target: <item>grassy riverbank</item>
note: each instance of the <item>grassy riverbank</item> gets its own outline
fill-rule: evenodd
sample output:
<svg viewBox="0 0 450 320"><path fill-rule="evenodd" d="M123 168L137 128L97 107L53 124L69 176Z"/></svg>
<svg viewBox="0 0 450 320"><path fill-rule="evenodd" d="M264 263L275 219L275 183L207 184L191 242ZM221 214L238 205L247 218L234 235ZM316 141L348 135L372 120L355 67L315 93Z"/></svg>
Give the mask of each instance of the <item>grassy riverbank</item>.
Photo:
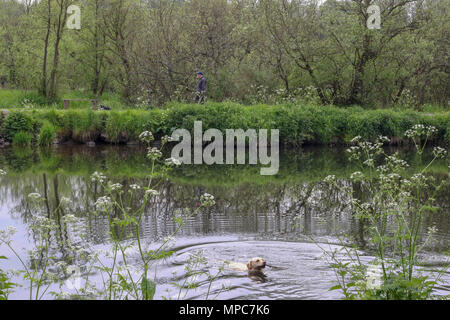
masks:
<svg viewBox="0 0 450 320"><path fill-rule="evenodd" d="M447 145L450 141L450 112L443 112L430 114L412 111L400 111L389 109L367 110L357 107L348 108L290 105L258 105L246 106L234 103L215 103L211 102L204 105L172 103L162 108L147 110L134 109L107 111L95 111L88 109L76 109L62 110L54 108L28 109L12 109L9 114L0 118L1 136L4 140L19 144L50 144L55 137L59 142L71 141L85 143L89 141L112 143L129 143L136 142L140 133L145 130L151 131L158 137L169 134L176 128L193 129L194 121L199 120L203 122L203 130L214 128L224 131L229 128L258 129L280 129L280 143L290 146L300 146L304 144L346 144L355 136L360 135L364 139L372 139L380 135L392 137L392 144L404 143L404 133L415 124L431 125L437 128L437 132L432 139L433 143Z"/></svg>

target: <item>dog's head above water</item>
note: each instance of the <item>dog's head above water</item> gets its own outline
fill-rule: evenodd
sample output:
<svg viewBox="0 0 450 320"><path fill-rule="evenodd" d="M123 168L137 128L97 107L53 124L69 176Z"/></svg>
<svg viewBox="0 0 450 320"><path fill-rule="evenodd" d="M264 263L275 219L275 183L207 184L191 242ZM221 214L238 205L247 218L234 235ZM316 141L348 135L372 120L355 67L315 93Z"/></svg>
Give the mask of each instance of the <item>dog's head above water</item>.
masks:
<svg viewBox="0 0 450 320"><path fill-rule="evenodd" d="M266 264L265 260L263 258L259 257L254 257L256 258L252 258L247 264L247 269L250 271L259 271L265 268Z"/></svg>

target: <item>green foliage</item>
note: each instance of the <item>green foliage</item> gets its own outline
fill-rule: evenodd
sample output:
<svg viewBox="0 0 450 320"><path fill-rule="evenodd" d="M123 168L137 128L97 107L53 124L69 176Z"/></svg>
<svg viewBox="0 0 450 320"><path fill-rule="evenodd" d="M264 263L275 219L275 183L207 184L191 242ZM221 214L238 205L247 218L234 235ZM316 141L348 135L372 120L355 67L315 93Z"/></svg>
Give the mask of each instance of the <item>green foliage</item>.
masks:
<svg viewBox="0 0 450 320"><path fill-rule="evenodd" d="M330 253L325 251L326 256L331 259L330 265L334 270L338 284L330 290L341 290L346 299L372 299L395 300L404 299L413 300L434 298L433 291L448 267L444 266L431 272L435 280L429 280L429 275L424 275L425 271L418 268L420 252L427 243L433 240L436 229L430 227L424 240L419 238L419 233L428 214L434 214L445 209L434 202L436 194L449 183L448 177L437 183L435 178L426 171L437 158L446 158L446 150L440 147L434 147L432 160L421 170L411 175L407 171L408 163L396 154L387 156L382 147L384 143L390 140L386 137L379 137L375 142L365 141L359 136L353 139L354 146L348 149L349 159L359 164L361 171L354 172L350 177L353 183L360 184L367 194L372 194L368 199L355 193L352 186L343 186L332 174L323 180L333 188L340 190L350 198L349 207L354 218L365 224L365 230L376 258L368 264L361 261L358 247L336 249ZM424 136L428 138L437 132L432 126L415 125L405 133L407 137L413 139ZM418 140L414 143L420 159L427 142L426 138L424 142ZM388 220L392 226L387 227Z"/></svg>
<svg viewBox="0 0 450 320"><path fill-rule="evenodd" d="M2 132L4 137L12 142L14 136L19 132L24 132L28 133L33 131L33 121L31 117L28 113L17 111L9 113L2 123Z"/></svg>
<svg viewBox="0 0 450 320"><path fill-rule="evenodd" d="M8 298L9 293L11 290L13 288L17 285L11 282L10 283L10 279L6 273L1 269L0 270L0 300L7 300ZM5 256L0 256L0 260L7 259Z"/></svg>
<svg viewBox="0 0 450 320"><path fill-rule="evenodd" d="M271 106L262 104L247 106L230 102L220 103L208 101L205 105L170 103L161 109L141 110L97 111L86 109L59 110L55 109L37 109L27 112L12 112L4 121L2 126L4 134L8 137L19 131L34 132L32 118L41 123L48 122L54 126L59 136L80 142L95 141L104 141L110 143L123 143L137 141L140 132L147 130L152 131L157 139L170 134L178 127L193 131L194 121L202 121L203 131L213 127L225 133L225 129L280 129L280 144L298 146L305 144L347 144L353 137L358 135L366 139L373 139L381 135L394 137L391 142L395 144L408 142L404 135L407 130L416 124L433 125L438 131L429 141L433 143L448 144L450 140L450 113L425 114L410 110L403 111L386 109L378 110L365 110L359 107L340 108L333 106L318 107L305 105L282 104Z"/></svg>
<svg viewBox="0 0 450 320"><path fill-rule="evenodd" d="M254 0L231 1L211 0L201 4L196 1L162 1L160 5L141 6L137 0L112 1L112 6L98 6L98 0L86 0L79 3L83 16L83 27L76 32L62 32L60 15L66 11L69 1L60 3L41 1L31 6L20 0L0 1L0 31L2 35L0 46L0 82L3 87L13 88L36 89L48 96L74 97L99 97L113 108L145 105L147 88L152 87L154 102L158 105L170 101L190 102L195 96L195 70L202 69L208 80L207 97L217 101L237 101L247 104L310 103L323 105L330 103L349 106L356 103L369 107L397 107L401 109L419 109L427 102L447 108L449 74L446 66L449 19L448 0L438 0L426 5L418 0L396 2L385 0L377 1L383 9L382 28L375 31L366 28L367 12L370 1L328 1L317 3L304 0L287 1L279 0L261 0L256 6ZM0 107L20 106L21 100L9 90L9 97L0 98ZM31 93L21 98L40 106L45 100ZM89 102L72 102L75 108L89 108ZM104 24L111 17L121 17L121 23ZM191 17L211 17L208 21L198 21ZM61 100L55 100L55 107L61 108ZM112 92L111 97L105 97L105 92Z"/></svg>
<svg viewBox="0 0 450 320"><path fill-rule="evenodd" d="M41 128L40 131L38 141L38 145L43 146L47 146L51 145L54 140L56 136L56 130L54 126L50 123L49 122L45 122Z"/></svg>
<svg viewBox="0 0 450 320"><path fill-rule="evenodd" d="M21 106L21 98L23 94L24 91L22 90L0 89L0 109L6 109L10 108L19 107Z"/></svg>
<svg viewBox="0 0 450 320"><path fill-rule="evenodd" d="M28 146L31 144L32 136L30 133L23 131L18 131L14 136L12 140L13 145L20 146Z"/></svg>
<svg viewBox="0 0 450 320"><path fill-rule="evenodd" d="M42 107L47 105L58 104L62 105L60 100L55 98L48 98L42 95L37 92L31 91L24 91L20 96L20 107L26 107L29 105L33 106Z"/></svg>

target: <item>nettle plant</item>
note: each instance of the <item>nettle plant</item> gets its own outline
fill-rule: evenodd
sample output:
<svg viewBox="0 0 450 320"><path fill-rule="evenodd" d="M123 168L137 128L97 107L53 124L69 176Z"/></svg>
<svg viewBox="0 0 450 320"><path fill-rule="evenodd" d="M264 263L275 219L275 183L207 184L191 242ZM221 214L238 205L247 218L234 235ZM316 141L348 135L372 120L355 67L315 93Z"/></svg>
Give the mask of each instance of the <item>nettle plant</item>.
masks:
<svg viewBox="0 0 450 320"><path fill-rule="evenodd" d="M0 245L5 245L22 264L23 270L0 273L0 297L6 298L16 285L9 280L15 275L21 274L28 285L30 299L43 299L48 292L58 299L123 299L152 300L155 294L157 283L157 266L173 255L174 236L179 232L186 222L204 208L215 206L214 196L206 193L200 197L200 205L194 210L185 209L176 211L173 218L175 225L173 232L158 243L156 248L150 249L150 244L144 244L140 228L145 209L151 204L151 199L159 195L157 188L173 167L181 164L177 159L171 158L163 160L163 155L160 149L150 146L154 138L151 132L145 131L138 136L148 147L147 157L151 163L147 186L132 184L128 186L113 182L100 172L94 172L91 176L91 181L101 193L95 202L92 215L107 217L109 225L109 242L101 249L94 249L88 240L87 222L85 217L76 217L76 213L71 211L70 199L62 198L57 208L50 213L48 209L48 200L38 193L32 193L27 196L32 210L31 228L36 245L35 249L28 252L28 260L22 258L15 248L11 239L16 230L10 227L0 232ZM186 268L186 280L181 284L174 281L173 285L177 292L175 296L163 297L167 299L185 297L188 291L197 288L199 282L209 283L206 299L210 296L211 285L219 276L224 268L219 268L216 274L211 274L209 268L205 268L205 259L201 257L201 253L196 253L188 262ZM171 138L163 136L161 150ZM6 175L6 171L0 170L0 175ZM91 275L97 275L93 280Z"/></svg>
<svg viewBox="0 0 450 320"><path fill-rule="evenodd" d="M387 155L381 146L390 140L386 137L380 137L374 142L362 141L359 135L351 141L355 144L347 150L350 160L358 163L361 169L350 176L351 183L358 183L369 196L366 200L356 198L352 186L345 181L340 181L332 174L324 179L333 188L337 188L350 199L349 207L353 216L364 221L366 232L370 240L370 247L375 253L375 259L369 263L364 263L361 258L361 253L356 246L350 246L341 238L343 246L339 249L324 252L335 273L338 284L330 289L341 290L346 299L424 299L437 298L432 292L449 266L434 270L427 270L420 268L419 253L431 241L436 231L435 227L429 228L426 238L421 240L420 233L424 216L431 214L439 214L440 209L435 203L435 197L438 192L449 184L448 175L440 182L426 171L435 160L446 156L446 149L434 147L432 160L419 172L407 173L407 162L399 158L399 154ZM423 153L428 138L435 132L435 128L418 125L407 131L407 136L413 139L419 156Z"/></svg>

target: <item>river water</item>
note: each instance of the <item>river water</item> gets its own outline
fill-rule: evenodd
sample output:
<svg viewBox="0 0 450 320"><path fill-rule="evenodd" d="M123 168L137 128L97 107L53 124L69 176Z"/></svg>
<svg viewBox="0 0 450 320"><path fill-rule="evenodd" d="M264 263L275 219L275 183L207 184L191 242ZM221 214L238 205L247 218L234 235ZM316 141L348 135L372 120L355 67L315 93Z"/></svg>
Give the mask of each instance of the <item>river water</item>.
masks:
<svg viewBox="0 0 450 320"><path fill-rule="evenodd" d="M320 180L331 173L345 180L357 168L346 159L344 148L312 147L281 153L279 174L272 176L259 176L259 166L251 165L194 166L184 165L176 169L157 187L160 194L146 208L140 226L140 232L146 249L156 247L175 230L174 215L181 210L195 210L199 205L199 197L206 192L215 195L216 205L203 210L189 219L172 241L173 255L158 264L154 279L157 284L155 299L179 298L200 299L210 298L225 299L338 299L342 297L338 291L328 291L335 283L335 276L322 252L342 248L341 237L351 238L361 251L362 259L369 261L373 258L363 224L349 213L345 196L331 189ZM146 185L150 167L143 148L128 146L92 146L65 145L46 150L15 148L0 149L0 167L9 173L0 178L0 229L12 225L19 230L12 239L15 247L28 263L26 252L35 247L35 235L30 227L31 209L26 195L33 192L47 195L49 207L53 209L64 196L72 201L70 207L60 212L61 216L70 211L81 219L87 230L86 242L91 248L108 250L109 226L107 217L93 214L95 200L103 194L90 177L94 171L101 171L110 179L125 186L133 184ZM449 262L442 252L450 248L450 230L449 189L440 192L435 199L444 210L424 219L421 235L424 239L430 226L437 229L434 240L426 245L421 261L424 265L439 267ZM247 273L226 268L222 270L210 287L210 283L199 276L197 289L181 290L172 283L182 284L187 279L186 266L197 254L205 259L199 268L214 275L219 270L225 260L245 263L253 257L263 257L268 265L265 270L266 279L249 278ZM0 269L20 268L19 262L5 246L0 246L0 254L9 259L0 261ZM448 179L448 158L434 164L431 170L436 177ZM391 149L387 152L398 151L411 165L411 170L419 168L421 164L408 149ZM11 299L29 298L27 285L16 276L15 281L24 284L10 295ZM450 273L445 273L436 293L445 295L450 294ZM137 252L132 252L129 259L139 267ZM133 240L134 233L131 228L124 242ZM57 247L55 255L64 252L64 247ZM43 298L52 298L48 293ZM94 278L99 275L92 271Z"/></svg>

